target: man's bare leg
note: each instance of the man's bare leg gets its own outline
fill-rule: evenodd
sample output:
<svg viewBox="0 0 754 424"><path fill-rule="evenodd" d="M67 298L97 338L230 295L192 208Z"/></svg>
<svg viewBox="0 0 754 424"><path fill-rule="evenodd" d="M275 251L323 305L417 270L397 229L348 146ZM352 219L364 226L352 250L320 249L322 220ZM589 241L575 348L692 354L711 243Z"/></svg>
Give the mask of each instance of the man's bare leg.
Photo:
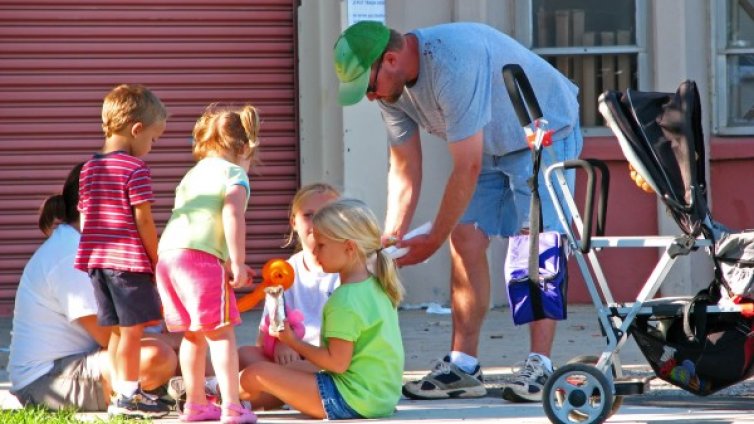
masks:
<svg viewBox="0 0 754 424"><path fill-rule="evenodd" d="M451 236L451 295L452 317L451 363L440 363L426 376L420 380L406 383L402 389L405 396L416 399L443 399L451 397L477 397L484 396L486 392L478 362L476 358L478 348L481 326L489 306L490 288L490 279L486 254L489 238L473 225L464 224L456 227Z"/></svg>
<svg viewBox="0 0 754 424"><path fill-rule="evenodd" d="M451 296L453 329L451 344L451 350L461 352L476 357L478 353L479 338L482 324L489 306L490 292L490 277L486 251L489 244L489 238L480 230L471 224L459 224L453 232L450 239L451 265Z"/></svg>
<svg viewBox="0 0 754 424"><path fill-rule="evenodd" d="M525 362L523 367L516 373L512 382L503 388L503 399L514 402L522 402L541 401L543 387L552 372L552 365L550 358L556 327L556 321L547 319L531 322L529 328L531 353Z"/></svg>
<svg viewBox="0 0 754 424"><path fill-rule="evenodd" d="M529 324L530 342L530 348L531 352L550 357L556 329L556 321L548 319L537 320Z"/></svg>

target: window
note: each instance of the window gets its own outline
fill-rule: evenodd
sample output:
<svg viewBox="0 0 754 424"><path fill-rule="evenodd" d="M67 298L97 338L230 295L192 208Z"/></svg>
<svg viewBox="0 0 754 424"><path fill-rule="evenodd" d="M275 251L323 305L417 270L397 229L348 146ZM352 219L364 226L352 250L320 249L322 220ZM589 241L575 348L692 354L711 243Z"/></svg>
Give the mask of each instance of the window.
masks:
<svg viewBox="0 0 754 424"><path fill-rule="evenodd" d="M579 100L581 107L581 127L601 127L605 123L597 110L597 99L604 90L642 89L642 76L646 75L645 33L646 7L644 0L531 0L525 7L525 11L517 12L518 18L527 17L522 22L531 22L529 28L522 33L517 33L517 37L573 81L579 88Z"/></svg>
<svg viewBox="0 0 754 424"><path fill-rule="evenodd" d="M727 0L714 2L714 6L715 64L713 78L716 93L715 132L723 134L742 135L754 134L754 4L749 0Z"/></svg>

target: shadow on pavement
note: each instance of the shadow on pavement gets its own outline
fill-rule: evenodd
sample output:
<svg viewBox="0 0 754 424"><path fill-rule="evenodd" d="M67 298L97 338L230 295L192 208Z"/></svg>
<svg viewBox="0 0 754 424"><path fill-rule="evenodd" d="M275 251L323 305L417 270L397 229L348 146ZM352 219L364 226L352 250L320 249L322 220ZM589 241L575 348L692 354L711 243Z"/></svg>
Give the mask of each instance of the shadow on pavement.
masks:
<svg viewBox="0 0 754 424"><path fill-rule="evenodd" d="M749 410L754 410L754 394L745 396L715 396L711 397L679 396L666 395L660 396L626 396L623 401L623 405L661 407L691 409L716 410L734 410L738 411ZM754 417L751 418L754 422Z"/></svg>

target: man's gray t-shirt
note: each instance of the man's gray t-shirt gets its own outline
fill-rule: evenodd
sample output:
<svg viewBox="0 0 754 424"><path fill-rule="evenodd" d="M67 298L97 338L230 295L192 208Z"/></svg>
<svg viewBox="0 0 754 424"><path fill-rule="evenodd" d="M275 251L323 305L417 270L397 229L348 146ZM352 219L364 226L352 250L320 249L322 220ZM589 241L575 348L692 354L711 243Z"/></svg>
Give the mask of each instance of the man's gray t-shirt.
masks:
<svg viewBox="0 0 754 424"><path fill-rule="evenodd" d="M451 143L469 137L484 128L484 153L498 156L526 148L525 137L503 82L502 69L504 65L515 63L521 66L530 81L545 118L549 123L549 129L555 130L554 139L561 139L569 134L578 122L579 109L577 98L578 88L547 62L508 36L484 24L470 23L450 23L412 31L418 40L420 64L418 79L412 87L407 87L394 105L379 101L391 145L401 144L416 133L419 125L428 132Z"/></svg>

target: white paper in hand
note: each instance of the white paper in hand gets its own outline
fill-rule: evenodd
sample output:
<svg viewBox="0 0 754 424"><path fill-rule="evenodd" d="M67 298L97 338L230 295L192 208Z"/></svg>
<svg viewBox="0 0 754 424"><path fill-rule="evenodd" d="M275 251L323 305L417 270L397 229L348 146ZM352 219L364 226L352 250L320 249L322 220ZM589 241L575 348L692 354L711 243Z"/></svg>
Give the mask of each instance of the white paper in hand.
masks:
<svg viewBox="0 0 754 424"><path fill-rule="evenodd" d="M432 226L432 222L427 222L422 225L412 230L403 236L403 240L407 240L420 235L425 235L430 233ZM397 259L404 256L408 253L409 249L408 247L399 248L395 246L389 246L383 250L394 259Z"/></svg>

